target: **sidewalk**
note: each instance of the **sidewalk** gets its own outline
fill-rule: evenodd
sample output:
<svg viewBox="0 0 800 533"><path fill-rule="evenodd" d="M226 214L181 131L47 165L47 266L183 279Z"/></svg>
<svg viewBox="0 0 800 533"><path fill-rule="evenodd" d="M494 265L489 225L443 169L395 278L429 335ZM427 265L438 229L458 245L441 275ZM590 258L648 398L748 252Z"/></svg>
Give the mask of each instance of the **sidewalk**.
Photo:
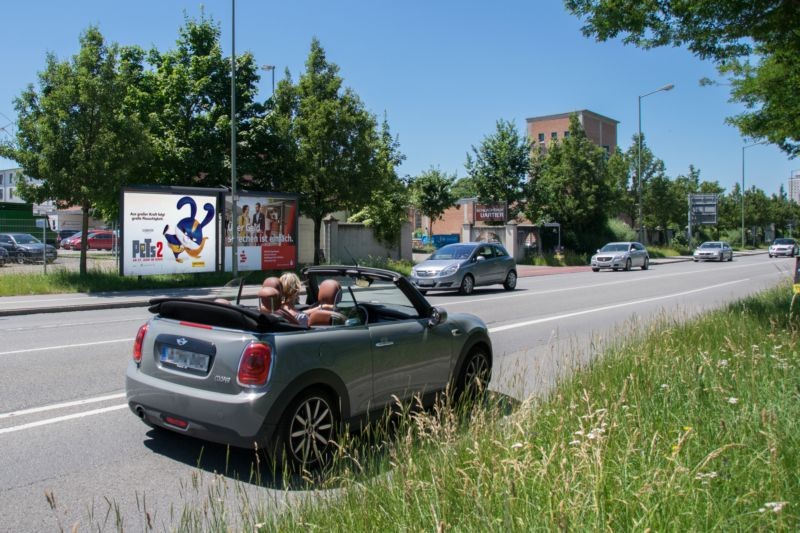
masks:
<svg viewBox="0 0 800 533"><path fill-rule="evenodd" d="M160 297L186 297L210 300L223 296L221 287L165 290L153 290L118 292L53 294L44 295L0 297L0 317L42 313L68 312L78 310L96 310L148 306L150 299ZM590 271L590 266L553 267L545 266L517 265L519 278ZM671 263L691 261L692 256L679 256L670 258L652 259L650 263L654 266ZM244 285L242 298L255 298L260 285ZM766 250L753 252L736 253L735 256L765 254Z"/></svg>

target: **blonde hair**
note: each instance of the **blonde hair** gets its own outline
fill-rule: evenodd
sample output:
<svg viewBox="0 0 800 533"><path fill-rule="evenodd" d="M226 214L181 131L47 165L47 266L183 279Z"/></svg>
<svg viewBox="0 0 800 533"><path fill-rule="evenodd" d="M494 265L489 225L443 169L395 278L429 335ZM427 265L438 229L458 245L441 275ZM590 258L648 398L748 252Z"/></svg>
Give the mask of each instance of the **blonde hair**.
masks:
<svg viewBox="0 0 800 533"><path fill-rule="evenodd" d="M296 298L302 287L299 277L293 272L286 272L281 275L280 280L282 286L283 298L283 303L285 304L294 305Z"/></svg>

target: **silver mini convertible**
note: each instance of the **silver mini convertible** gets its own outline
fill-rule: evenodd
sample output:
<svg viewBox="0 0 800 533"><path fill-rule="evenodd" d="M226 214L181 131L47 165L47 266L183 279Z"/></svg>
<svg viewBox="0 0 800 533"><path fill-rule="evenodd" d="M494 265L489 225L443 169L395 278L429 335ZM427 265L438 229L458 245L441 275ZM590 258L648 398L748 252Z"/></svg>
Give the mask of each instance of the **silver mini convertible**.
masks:
<svg viewBox="0 0 800 533"><path fill-rule="evenodd" d="M337 433L387 408L398 399L408 401L417 396L429 404L448 387L458 397L475 387L485 387L491 377L492 347L485 323L475 316L432 307L405 277L390 271L362 267L322 266L307 268L307 311L312 326L298 326L277 315L230 303L176 298L153 299L150 310L156 315L139 329L126 375L126 389L129 408L147 424L215 442L265 449L293 467L312 468L325 464L333 450Z"/></svg>

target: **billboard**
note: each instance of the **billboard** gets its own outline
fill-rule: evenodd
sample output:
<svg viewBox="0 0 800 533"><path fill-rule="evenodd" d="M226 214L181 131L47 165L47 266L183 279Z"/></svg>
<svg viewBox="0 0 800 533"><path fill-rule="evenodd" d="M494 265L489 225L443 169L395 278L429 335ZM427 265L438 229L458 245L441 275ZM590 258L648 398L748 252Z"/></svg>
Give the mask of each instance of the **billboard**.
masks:
<svg viewBox="0 0 800 533"><path fill-rule="evenodd" d="M219 192L213 189L171 188L126 188L122 190L121 212L121 274L125 276L206 272L217 271L219 244L218 206Z"/></svg>
<svg viewBox="0 0 800 533"><path fill-rule="evenodd" d="M708 225L717 225L717 210L718 194L690 194L689 197L691 215L693 224Z"/></svg>
<svg viewBox="0 0 800 533"><path fill-rule="evenodd" d="M232 210L232 199L230 194L224 195L223 252L223 267L225 271L232 271L231 257L232 253L232 216L236 216L237 230L237 269L241 271L295 269L297 265L298 253L297 241L298 229L298 196L279 193L242 193L237 196L236 214Z"/></svg>

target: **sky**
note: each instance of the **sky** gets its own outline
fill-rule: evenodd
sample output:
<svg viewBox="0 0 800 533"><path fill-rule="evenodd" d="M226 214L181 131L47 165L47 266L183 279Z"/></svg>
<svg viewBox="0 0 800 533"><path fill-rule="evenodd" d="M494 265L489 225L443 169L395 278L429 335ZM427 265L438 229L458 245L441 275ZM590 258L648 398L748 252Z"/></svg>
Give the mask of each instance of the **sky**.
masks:
<svg viewBox="0 0 800 533"><path fill-rule="evenodd" d="M313 36L319 39L329 61L338 65L345 85L353 89L379 121L385 115L406 159L398 173L413 176L433 167L464 178L466 155L494 130L498 119L513 121L524 135L527 118L587 109L618 121L618 146L626 151L638 129L638 97L672 82L672 91L655 93L642 99L641 125L648 146L665 164L668 177L687 174L690 164L701 171L701 180L716 181L728 191L743 178L743 146L752 143L724 120L744 109L728 102L728 87L700 87L700 78L719 79L713 63L699 60L684 48L663 48L645 51L616 41L601 43L581 35L581 21L566 11L561 0L497 1L365 0L272 2L261 0L236 0L235 52L250 51L261 65L276 65L276 81L288 70L295 81L302 74ZM163 50L173 49L185 17L199 17L202 10L221 25L224 54L230 55L232 31L231 0L140 0L133 2L106 0L0 0L3 19L0 55L0 138L13 131L16 114L13 102L44 67L47 52L65 61L78 52L80 34L91 25L97 26L108 41ZM769 195L776 193L800 165L772 145L758 145L745 149L744 171L746 188L755 185ZM258 97L265 100L271 93L272 74L263 71ZM0 159L0 168L14 168L13 161Z"/></svg>

